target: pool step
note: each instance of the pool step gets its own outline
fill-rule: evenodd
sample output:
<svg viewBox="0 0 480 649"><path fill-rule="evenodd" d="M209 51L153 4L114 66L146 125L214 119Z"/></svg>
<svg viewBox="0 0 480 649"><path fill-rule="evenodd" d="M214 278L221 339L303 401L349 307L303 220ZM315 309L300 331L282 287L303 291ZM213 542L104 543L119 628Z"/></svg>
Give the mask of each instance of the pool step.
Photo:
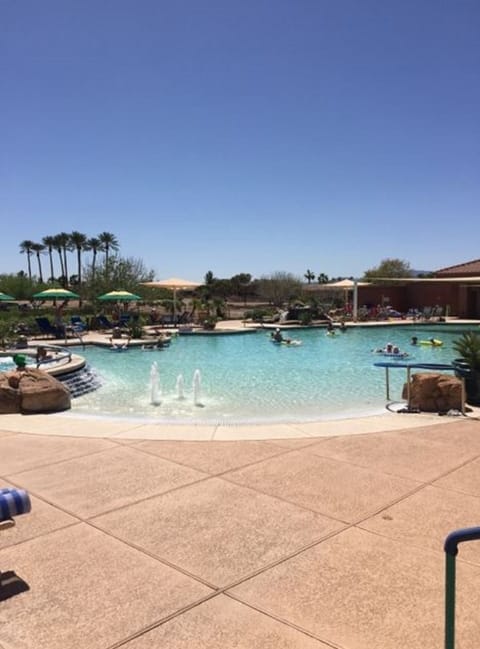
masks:
<svg viewBox="0 0 480 649"><path fill-rule="evenodd" d="M70 390L72 398L76 398L96 390L103 385L103 381L93 368L86 366L76 371L56 377Z"/></svg>

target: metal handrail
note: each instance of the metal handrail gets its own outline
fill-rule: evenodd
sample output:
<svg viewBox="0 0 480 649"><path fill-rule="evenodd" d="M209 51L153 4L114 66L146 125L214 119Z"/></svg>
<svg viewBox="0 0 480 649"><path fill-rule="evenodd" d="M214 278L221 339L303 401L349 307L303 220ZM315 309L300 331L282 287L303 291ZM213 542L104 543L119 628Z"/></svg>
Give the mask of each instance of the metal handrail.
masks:
<svg viewBox="0 0 480 649"><path fill-rule="evenodd" d="M445 649L454 649L455 641L455 604L456 572L456 556L458 552L458 543L480 539L480 527L473 527L456 530L450 533L446 538L444 544L444 549L446 554L445 575Z"/></svg>
<svg viewBox="0 0 480 649"><path fill-rule="evenodd" d="M452 364L440 363L422 363L395 361L382 361L374 363L374 366L379 367L384 367L386 370L386 396L387 400L390 400L389 368L402 368L407 369L407 408L410 409L410 393L411 387L410 383L411 371L413 369L418 369L456 371L456 367ZM462 414L465 415L465 382L463 377L460 377L462 388L462 394L461 398L462 404Z"/></svg>

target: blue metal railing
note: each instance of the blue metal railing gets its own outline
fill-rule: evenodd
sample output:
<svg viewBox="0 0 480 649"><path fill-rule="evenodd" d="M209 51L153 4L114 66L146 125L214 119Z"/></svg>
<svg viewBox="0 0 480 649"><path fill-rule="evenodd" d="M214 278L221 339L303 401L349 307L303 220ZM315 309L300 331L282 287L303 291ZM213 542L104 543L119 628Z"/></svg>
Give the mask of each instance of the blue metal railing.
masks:
<svg viewBox="0 0 480 649"><path fill-rule="evenodd" d="M458 552L458 545L461 543L480 539L480 527L474 527L456 530L450 533L446 538L444 544L444 548L446 555L445 578L445 649L454 649L455 641L455 604L456 572L456 556Z"/></svg>
<svg viewBox="0 0 480 649"><path fill-rule="evenodd" d="M453 363L449 364L443 363L422 363L408 362L399 360L397 361L383 361L375 362L373 366L380 367L384 367L386 371L386 396L387 400L390 400L390 391L389 372L390 368L403 368L407 370L407 379L406 383L407 387L407 408L410 409L410 375L412 369L420 369L438 371L456 371L456 368ZM462 414L465 414L465 387L464 376L461 377L462 387Z"/></svg>

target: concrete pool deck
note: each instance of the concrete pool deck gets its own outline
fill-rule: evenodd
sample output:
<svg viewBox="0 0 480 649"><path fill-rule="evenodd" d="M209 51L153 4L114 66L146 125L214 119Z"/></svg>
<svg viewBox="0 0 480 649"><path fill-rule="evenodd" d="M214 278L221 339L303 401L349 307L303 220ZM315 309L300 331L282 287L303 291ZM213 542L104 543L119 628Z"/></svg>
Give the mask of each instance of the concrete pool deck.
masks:
<svg viewBox="0 0 480 649"><path fill-rule="evenodd" d="M0 485L26 488L32 497L32 513L17 517L17 526L0 532L0 570L4 573L0 596L0 648L5 649L198 649L237 648L336 649L437 649L443 645L444 539L451 530L480 524L480 421L475 417L428 417L392 414L386 417L330 423L330 435L279 439L274 428L270 440L216 441L168 441L141 439L104 421L86 420L73 426L68 417L31 417L3 416L0 425ZM480 634L480 546L478 542L461 546L457 563L457 638L462 649L477 647Z"/></svg>
<svg viewBox="0 0 480 649"><path fill-rule="evenodd" d="M168 427L123 420L79 418L70 413L51 415L3 415L0 421L0 485L26 488L32 499L32 512L16 518L16 527L0 531L0 649L401 649L438 649L443 646L444 604L444 538L454 529L480 525L480 411L474 410L465 417L387 413L377 417L280 426L245 427L243 440L228 438L229 427L205 433L204 441L192 440L194 426L175 427L174 435L184 440L169 439ZM457 562L457 645L463 649L477 649L480 630L480 541L461 545Z"/></svg>

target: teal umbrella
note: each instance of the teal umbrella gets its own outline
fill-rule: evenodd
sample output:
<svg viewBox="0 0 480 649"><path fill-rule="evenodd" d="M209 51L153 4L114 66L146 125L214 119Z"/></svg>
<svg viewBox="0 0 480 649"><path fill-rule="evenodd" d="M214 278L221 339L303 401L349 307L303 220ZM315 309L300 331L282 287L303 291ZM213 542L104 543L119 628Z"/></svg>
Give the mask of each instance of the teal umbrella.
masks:
<svg viewBox="0 0 480 649"><path fill-rule="evenodd" d="M61 288L52 288L40 292L33 295L34 299L44 300L53 299L78 299L81 297L79 295L69 290Z"/></svg>
<svg viewBox="0 0 480 649"><path fill-rule="evenodd" d="M15 298L9 295L2 292L0 292L0 301L15 301Z"/></svg>
<svg viewBox="0 0 480 649"><path fill-rule="evenodd" d="M122 290L115 290L102 295L97 298L98 300L105 301L125 302L130 301L137 301L142 299L141 297L135 294Z"/></svg>

